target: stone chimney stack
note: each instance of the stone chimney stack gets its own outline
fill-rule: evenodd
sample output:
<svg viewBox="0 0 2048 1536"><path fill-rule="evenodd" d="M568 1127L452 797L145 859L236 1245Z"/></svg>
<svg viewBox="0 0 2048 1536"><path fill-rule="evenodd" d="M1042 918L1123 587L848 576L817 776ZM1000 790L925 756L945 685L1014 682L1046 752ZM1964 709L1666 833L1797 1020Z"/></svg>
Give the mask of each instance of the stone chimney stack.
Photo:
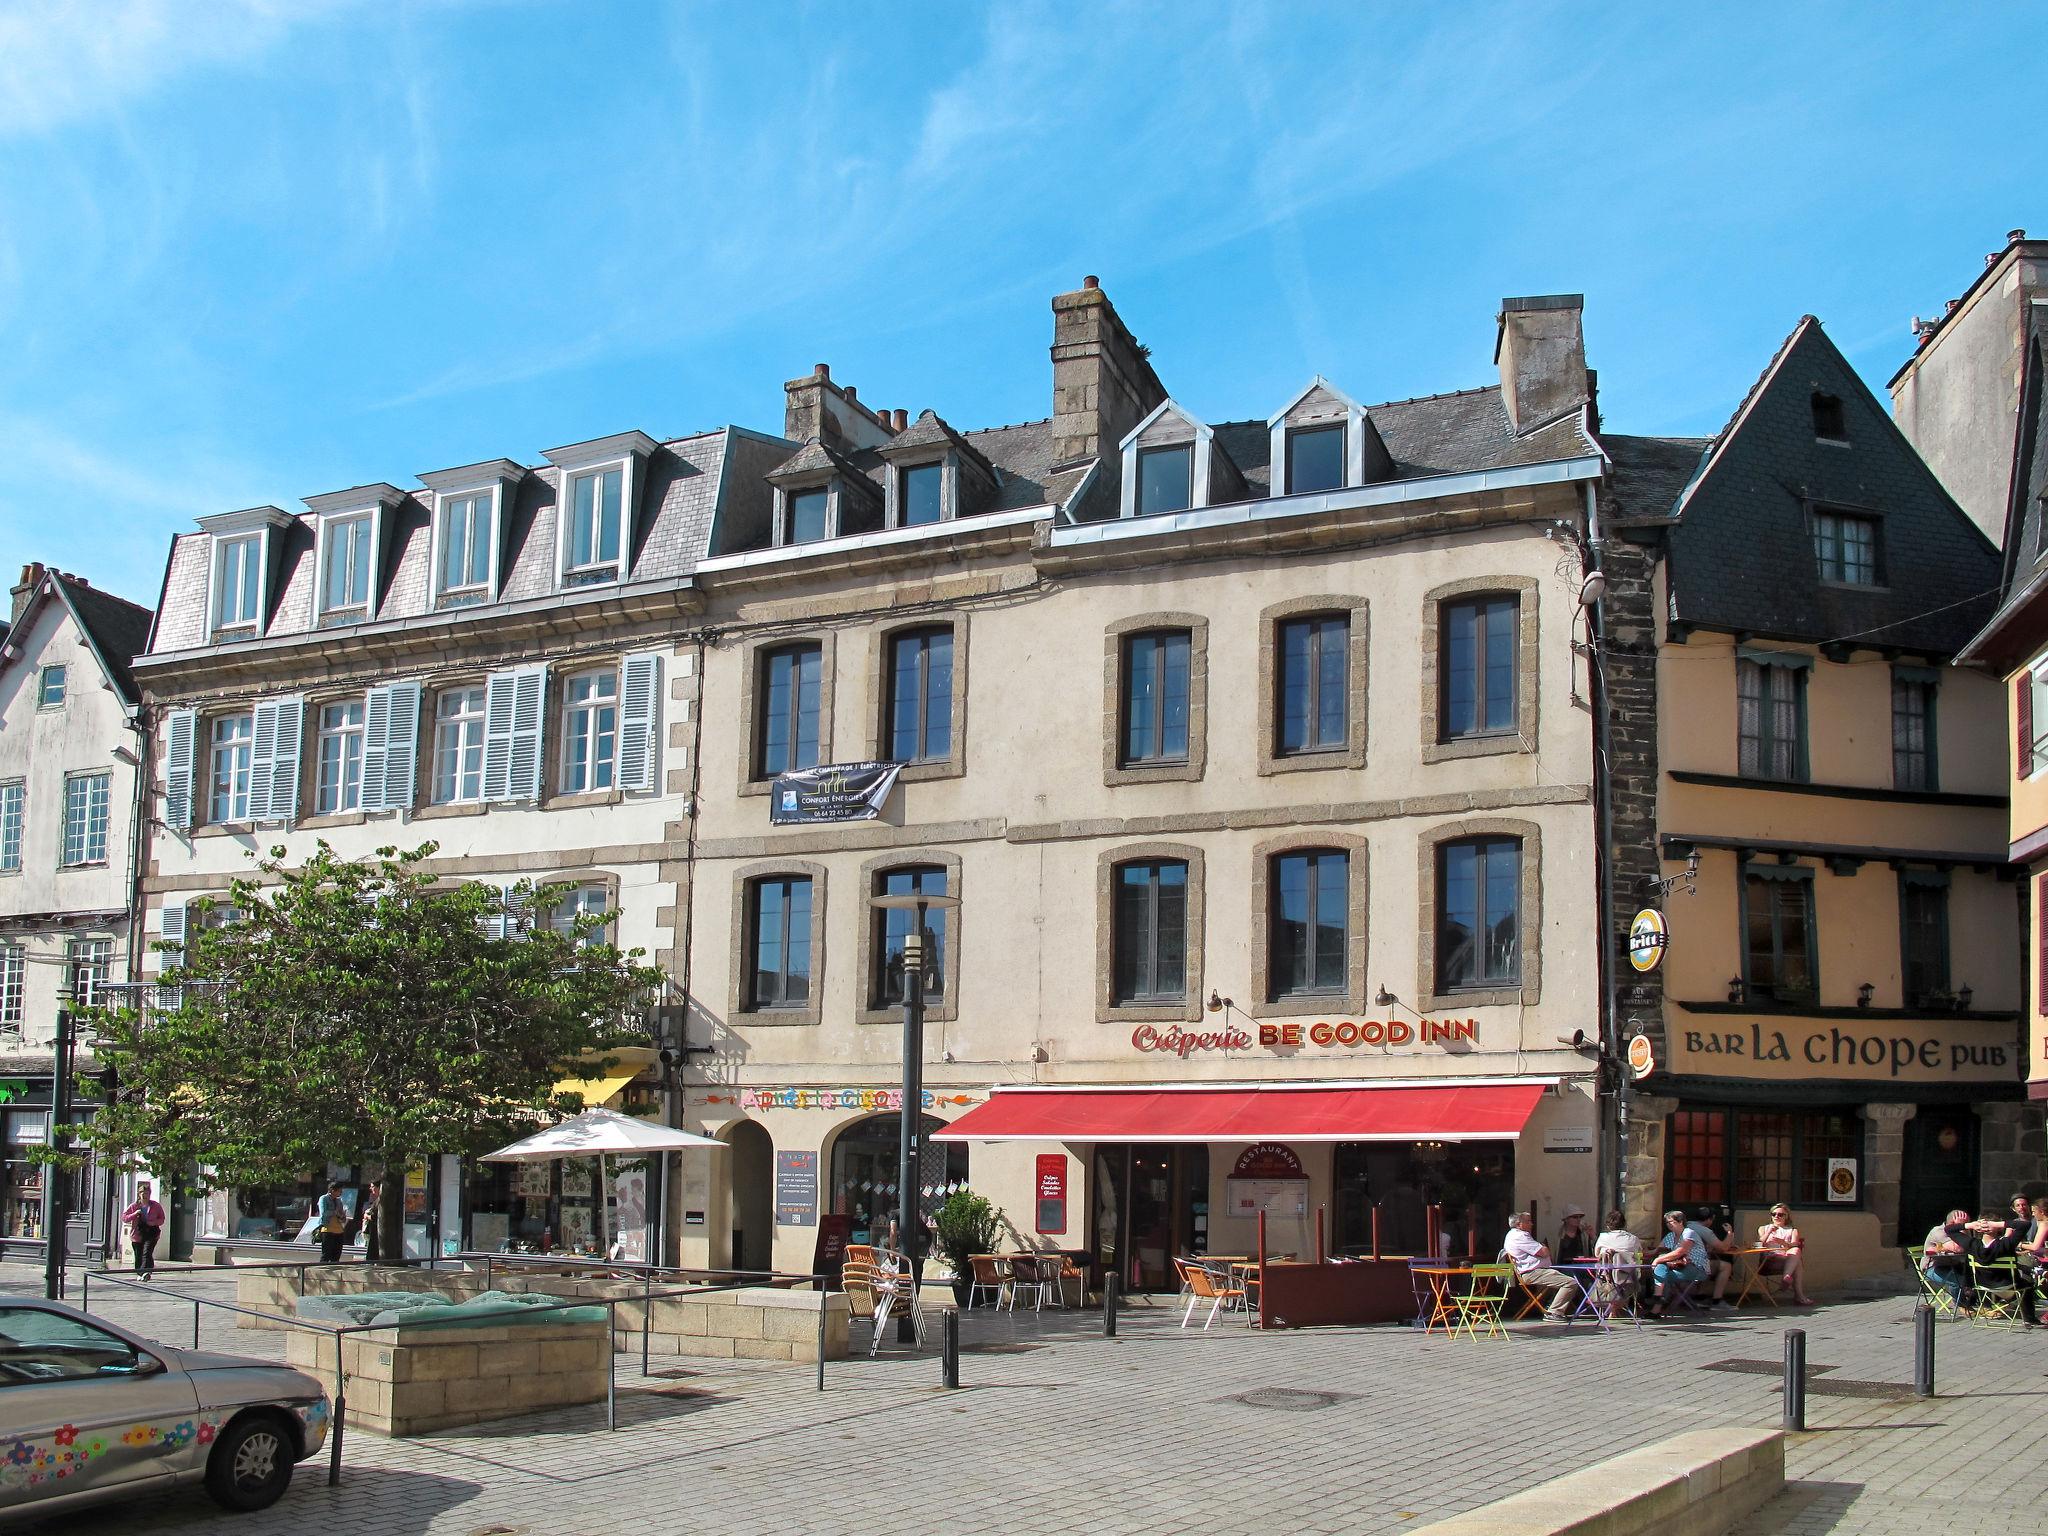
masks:
<svg viewBox="0 0 2048 1536"><path fill-rule="evenodd" d="M1496 355L1503 398L1511 424L1519 435L1568 415L1592 398L1582 328L1583 294L1504 298L1498 320Z"/></svg>
<svg viewBox="0 0 2048 1536"><path fill-rule="evenodd" d="M18 621L44 576L46 568L41 562L31 562L22 568L20 581L11 590L11 604L10 627Z"/></svg>
<svg viewBox="0 0 2048 1536"><path fill-rule="evenodd" d="M1087 276L1081 289L1054 297L1055 334L1051 352L1054 375L1053 407L1054 461L1058 463L1112 453L1123 436L1168 396L1145 352L1121 321L1095 276Z"/></svg>
<svg viewBox="0 0 2048 1536"><path fill-rule="evenodd" d="M814 437L831 448L844 452L882 445L893 435L886 421L857 400L855 389L836 384L831 378L828 365L819 362L810 375L786 383L785 425L784 436L799 443Z"/></svg>

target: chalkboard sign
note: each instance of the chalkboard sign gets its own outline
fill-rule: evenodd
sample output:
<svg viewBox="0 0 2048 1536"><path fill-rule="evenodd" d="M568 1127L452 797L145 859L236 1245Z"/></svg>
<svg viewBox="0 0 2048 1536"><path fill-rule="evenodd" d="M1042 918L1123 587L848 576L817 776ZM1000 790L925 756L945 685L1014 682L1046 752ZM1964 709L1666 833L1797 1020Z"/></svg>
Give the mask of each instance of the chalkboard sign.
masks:
<svg viewBox="0 0 2048 1536"><path fill-rule="evenodd" d="M813 1275L826 1275L832 1285L838 1285L843 1265L845 1250L850 1240L852 1229L852 1217L844 1214L827 1214L819 1221L812 1270Z"/></svg>
<svg viewBox="0 0 2048 1536"><path fill-rule="evenodd" d="M815 1225L817 1221L818 1193L817 1151L777 1151L775 1163L775 1221L777 1225Z"/></svg>

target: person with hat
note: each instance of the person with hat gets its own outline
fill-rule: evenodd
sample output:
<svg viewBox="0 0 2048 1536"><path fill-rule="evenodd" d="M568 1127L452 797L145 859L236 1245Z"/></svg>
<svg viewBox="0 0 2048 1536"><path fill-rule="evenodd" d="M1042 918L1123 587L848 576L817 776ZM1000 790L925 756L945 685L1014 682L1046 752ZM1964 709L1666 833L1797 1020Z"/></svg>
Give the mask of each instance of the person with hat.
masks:
<svg viewBox="0 0 2048 1536"><path fill-rule="evenodd" d="M1570 1203L1563 1212L1560 1230L1554 1251L1556 1264L1569 1264L1585 1262L1591 1255L1592 1237L1586 1228L1586 1212L1582 1206Z"/></svg>

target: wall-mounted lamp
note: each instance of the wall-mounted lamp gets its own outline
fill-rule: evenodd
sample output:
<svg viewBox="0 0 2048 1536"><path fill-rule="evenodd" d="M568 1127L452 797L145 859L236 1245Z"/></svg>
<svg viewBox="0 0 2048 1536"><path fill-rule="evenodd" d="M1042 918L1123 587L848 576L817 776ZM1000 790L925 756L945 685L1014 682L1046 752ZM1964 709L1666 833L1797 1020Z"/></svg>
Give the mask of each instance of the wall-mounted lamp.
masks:
<svg viewBox="0 0 2048 1536"><path fill-rule="evenodd" d="M1604 596L1608 586L1608 581L1604 572L1596 569L1587 574L1582 582L1579 593L1579 601L1582 607L1590 608L1599 602Z"/></svg>
<svg viewBox="0 0 2048 1536"><path fill-rule="evenodd" d="M1376 1006L1383 1009L1395 1005L1399 999L1381 983L1378 987L1375 998Z"/></svg>
<svg viewBox="0 0 2048 1536"><path fill-rule="evenodd" d="M1208 1012L1215 1013L1234 1007L1233 999L1222 997L1216 989L1212 988L1206 1006Z"/></svg>
<svg viewBox="0 0 2048 1536"><path fill-rule="evenodd" d="M1966 983L1957 992L1956 999L1959 1011L1968 1011L1971 1006L1974 993L1972 988Z"/></svg>
<svg viewBox="0 0 2048 1536"><path fill-rule="evenodd" d="M1866 981L1857 988L1857 1007L1862 1008L1870 1008L1874 991L1874 985Z"/></svg>
<svg viewBox="0 0 2048 1536"><path fill-rule="evenodd" d="M1730 979L1727 985L1727 1001L1732 1004L1743 1002L1744 984L1742 978L1738 976Z"/></svg>

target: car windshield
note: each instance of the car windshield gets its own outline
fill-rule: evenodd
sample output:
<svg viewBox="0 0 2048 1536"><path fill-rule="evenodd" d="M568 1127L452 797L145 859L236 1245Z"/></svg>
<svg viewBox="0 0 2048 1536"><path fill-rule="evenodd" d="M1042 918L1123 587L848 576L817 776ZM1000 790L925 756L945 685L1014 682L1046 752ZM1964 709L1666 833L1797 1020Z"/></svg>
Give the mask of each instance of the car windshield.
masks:
<svg viewBox="0 0 2048 1536"><path fill-rule="evenodd" d="M38 1308L0 1305L0 1388L51 1381L133 1376L148 1368L152 1361L121 1338L61 1313Z"/></svg>

